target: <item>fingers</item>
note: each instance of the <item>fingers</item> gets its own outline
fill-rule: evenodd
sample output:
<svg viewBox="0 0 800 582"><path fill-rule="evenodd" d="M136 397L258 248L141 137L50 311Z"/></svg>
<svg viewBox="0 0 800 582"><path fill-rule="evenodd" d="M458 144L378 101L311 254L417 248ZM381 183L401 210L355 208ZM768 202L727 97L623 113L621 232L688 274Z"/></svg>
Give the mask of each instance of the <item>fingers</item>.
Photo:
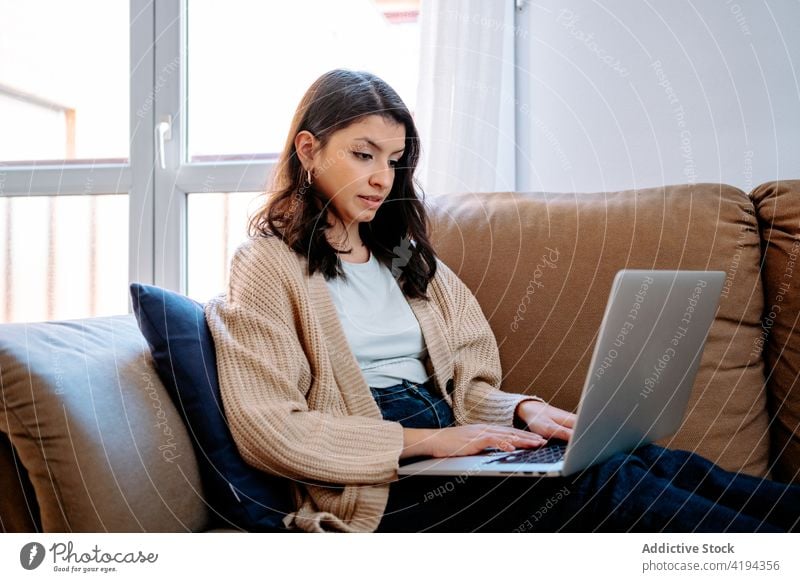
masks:
<svg viewBox="0 0 800 582"><path fill-rule="evenodd" d="M553 430L551 434L552 437L567 441L571 439L573 432L572 428L569 428L565 426L554 426Z"/></svg>
<svg viewBox="0 0 800 582"><path fill-rule="evenodd" d="M486 449L494 448L503 451L511 452L519 448L534 448L542 446L547 441L542 435L529 431L494 425L463 425L465 426L449 427L435 431L437 438L437 445L434 449L432 455L436 457L471 455L480 453Z"/></svg>
<svg viewBox="0 0 800 582"><path fill-rule="evenodd" d="M561 409L549 405L537 416L536 428L540 430L544 435L568 440L572 433L577 417L574 413L570 413Z"/></svg>
<svg viewBox="0 0 800 582"><path fill-rule="evenodd" d="M549 404L545 403L541 403L533 417L528 419L531 424L542 422L552 421L560 425L570 428L574 427L577 415Z"/></svg>
<svg viewBox="0 0 800 582"><path fill-rule="evenodd" d="M575 414L551 405L549 405L542 411L542 415L559 424L570 428L574 427L577 415Z"/></svg>
<svg viewBox="0 0 800 582"><path fill-rule="evenodd" d="M489 442L488 446L510 451L519 448L533 448L541 446L548 441L541 435L533 432L503 427L493 427L491 433L486 435Z"/></svg>
<svg viewBox="0 0 800 582"><path fill-rule="evenodd" d="M551 419L545 419L535 425L536 431L545 438L555 438L563 440L570 440L573 434L573 428L570 426L556 422Z"/></svg>
<svg viewBox="0 0 800 582"><path fill-rule="evenodd" d="M555 414L551 415L551 419L565 427L574 428L575 423L577 416L576 414L567 412L560 409L555 409Z"/></svg>

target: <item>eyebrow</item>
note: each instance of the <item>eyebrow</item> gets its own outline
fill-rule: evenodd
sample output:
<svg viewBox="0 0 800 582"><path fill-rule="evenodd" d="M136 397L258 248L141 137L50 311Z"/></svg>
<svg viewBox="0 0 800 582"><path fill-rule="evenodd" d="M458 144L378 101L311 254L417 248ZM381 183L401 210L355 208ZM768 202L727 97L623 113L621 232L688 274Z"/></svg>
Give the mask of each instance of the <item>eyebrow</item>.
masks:
<svg viewBox="0 0 800 582"><path fill-rule="evenodd" d="M383 150L383 149L370 139L366 137L360 137L354 139L366 142L380 152L384 151ZM392 153L396 154L399 153L404 152L405 148L403 148Z"/></svg>

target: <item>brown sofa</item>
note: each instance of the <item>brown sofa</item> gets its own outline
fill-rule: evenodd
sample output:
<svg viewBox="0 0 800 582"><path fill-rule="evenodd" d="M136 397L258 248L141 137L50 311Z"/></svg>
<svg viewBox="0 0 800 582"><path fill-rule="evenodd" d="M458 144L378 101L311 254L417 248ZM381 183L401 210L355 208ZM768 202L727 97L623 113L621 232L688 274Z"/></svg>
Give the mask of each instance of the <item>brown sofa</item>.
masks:
<svg viewBox="0 0 800 582"><path fill-rule="evenodd" d="M478 298L499 342L505 390L535 393L566 409L575 409L613 277L620 268L722 270L728 272L719 309L708 338L685 421L678 433L660 444L698 452L730 470L797 481L800 473L800 396L795 386L800 368L800 338L791 336L800 314L800 181L766 183L748 194L730 186L715 184L684 185L611 193L552 194L532 193L465 194L430 200L433 242L443 260L461 276ZM0 325L0 384L3 409L0 418L0 527L5 531L204 531L210 519L188 433L154 370L150 354L132 315L70 321Z"/></svg>

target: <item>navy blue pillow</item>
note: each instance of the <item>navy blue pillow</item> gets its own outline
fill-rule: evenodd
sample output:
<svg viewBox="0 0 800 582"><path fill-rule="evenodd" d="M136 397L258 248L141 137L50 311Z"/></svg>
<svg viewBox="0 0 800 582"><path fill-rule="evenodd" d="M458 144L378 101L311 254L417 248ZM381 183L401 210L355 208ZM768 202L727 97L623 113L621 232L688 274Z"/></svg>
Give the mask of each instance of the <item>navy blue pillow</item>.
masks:
<svg viewBox="0 0 800 582"><path fill-rule="evenodd" d="M130 287L134 311L140 330L149 344L158 374L185 423L194 446L207 501L215 518L215 527L238 527L247 531L288 531L280 521L293 509L288 480L270 475L247 464L239 454L224 416L219 388L214 345L201 304L185 296L155 286L133 283Z"/></svg>

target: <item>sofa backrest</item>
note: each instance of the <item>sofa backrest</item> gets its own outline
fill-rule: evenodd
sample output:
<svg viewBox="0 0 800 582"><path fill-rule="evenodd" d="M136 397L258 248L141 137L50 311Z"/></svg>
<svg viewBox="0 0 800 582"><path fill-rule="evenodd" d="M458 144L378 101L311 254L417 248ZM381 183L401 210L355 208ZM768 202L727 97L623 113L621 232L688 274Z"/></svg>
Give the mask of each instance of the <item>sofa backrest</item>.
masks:
<svg viewBox="0 0 800 582"><path fill-rule="evenodd" d="M763 290L760 275L760 242L753 206L747 195L733 187L716 184L701 184L595 194L502 193L451 195L430 200L433 244L441 257L474 292L497 338L504 375L503 390L540 395L561 408L576 409L614 275L620 269L661 269L722 270L728 273L715 322L710 330L686 418L676 436L658 442L665 446L696 451L726 468L761 476L768 475L769 438L763 362L760 351L751 350L762 332Z"/></svg>
<svg viewBox="0 0 800 582"><path fill-rule="evenodd" d="M205 529L208 519L195 457L186 429L153 368L149 350L132 315L77 320L0 326L0 383L3 409L0 415L0 431L6 433L30 479L39 504L42 530L50 532L145 531L196 531ZM13 468L19 483L25 485L24 474ZM6 467L14 460L7 454L3 455Z"/></svg>

